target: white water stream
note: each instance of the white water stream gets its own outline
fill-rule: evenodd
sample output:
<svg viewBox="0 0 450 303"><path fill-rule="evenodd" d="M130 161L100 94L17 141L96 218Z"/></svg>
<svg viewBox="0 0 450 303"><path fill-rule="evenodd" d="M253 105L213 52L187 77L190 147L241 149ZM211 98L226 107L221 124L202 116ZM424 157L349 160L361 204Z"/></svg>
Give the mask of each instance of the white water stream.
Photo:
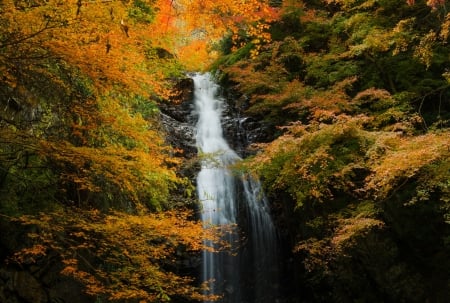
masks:
<svg viewBox="0 0 450 303"><path fill-rule="evenodd" d="M197 178L197 185L198 195L202 205L201 218L205 226L212 224L226 227L237 226L236 232L227 234L226 239L232 246L231 251L227 252L214 253L205 251L203 254L202 281L212 281L208 294L216 294L224 296L219 302L228 303L275 303L276 299L278 283L277 268L277 247L276 232L269 213L267 202L258 182L247 176L233 174L228 167L241 159L230 147L224 138L221 122L223 106L223 101L218 95L218 86L214 83L209 74L198 74L193 77L195 88L194 94L195 110L198 120L196 127L196 138L199 154L203 157L201 170Z"/></svg>

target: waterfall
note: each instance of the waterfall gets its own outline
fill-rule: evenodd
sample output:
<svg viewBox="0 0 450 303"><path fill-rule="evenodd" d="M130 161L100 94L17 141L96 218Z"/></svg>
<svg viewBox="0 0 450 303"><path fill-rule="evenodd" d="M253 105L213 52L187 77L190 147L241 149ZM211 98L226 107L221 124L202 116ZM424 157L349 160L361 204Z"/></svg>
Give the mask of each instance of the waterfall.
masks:
<svg viewBox="0 0 450 303"><path fill-rule="evenodd" d="M229 166L242 159L230 148L223 135L221 121L224 102L218 95L218 85L214 83L209 74L198 74L193 77L195 88L194 92L195 112L198 119L196 126L196 141L202 160L202 166L197 178L197 186L198 194L201 204L201 218L205 226L213 225L220 226L230 232L226 233L225 239L231 246L230 251L220 252L203 251L202 281L211 281L210 288L207 294L213 294L224 295L219 302L228 303L275 303L276 299L278 283L277 266L277 247L276 232L268 210L268 204L259 182L248 176L231 172Z"/></svg>

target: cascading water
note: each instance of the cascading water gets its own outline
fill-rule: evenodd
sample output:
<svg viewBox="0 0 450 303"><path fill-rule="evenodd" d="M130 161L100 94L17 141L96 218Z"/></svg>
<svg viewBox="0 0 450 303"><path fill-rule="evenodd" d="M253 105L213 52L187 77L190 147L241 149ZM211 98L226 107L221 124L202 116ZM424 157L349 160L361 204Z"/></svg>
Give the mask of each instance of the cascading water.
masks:
<svg viewBox="0 0 450 303"><path fill-rule="evenodd" d="M199 151L203 156L202 166L197 178L198 195L202 205L201 218L205 226L211 224L228 228L237 226L236 231L228 233L225 240L232 246L229 252L211 252L205 251L203 255L202 276L203 281L211 281L210 288L207 294L213 294L224 295L219 302L228 303L272 303L276 302L278 282L277 267L277 247L276 232L267 207L267 202L258 182L247 176L233 174L229 169L230 165L241 159L229 146L224 137L221 123L223 104L223 100L218 97L218 87L212 80L210 74L198 74L193 77L195 88L194 94L195 110L198 120L196 127L196 140Z"/></svg>

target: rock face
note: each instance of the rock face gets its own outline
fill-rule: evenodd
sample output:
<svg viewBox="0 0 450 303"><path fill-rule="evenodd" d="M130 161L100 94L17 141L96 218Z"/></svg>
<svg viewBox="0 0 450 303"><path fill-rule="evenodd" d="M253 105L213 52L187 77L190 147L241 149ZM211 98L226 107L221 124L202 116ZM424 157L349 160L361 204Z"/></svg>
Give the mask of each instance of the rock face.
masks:
<svg viewBox="0 0 450 303"><path fill-rule="evenodd" d="M187 122L182 122L176 119L168 113L161 112L161 118L162 124L167 134L166 141L172 146L180 150L180 152L176 155L181 156L188 158L192 158L197 152L195 144L194 135L194 128L192 124Z"/></svg>
<svg viewBox="0 0 450 303"><path fill-rule="evenodd" d="M252 151L248 148L254 143L268 142L272 139L269 134L273 132L265 125L261 122L245 113L246 110L249 106L249 99L244 95L240 94L231 87L227 87L222 93L226 102L226 107L224 111L223 124L224 134L228 142L231 146L240 156L244 158L252 154Z"/></svg>
<svg viewBox="0 0 450 303"><path fill-rule="evenodd" d="M195 157L197 153L197 149L195 143L195 126L197 119L194 112L193 100L194 84L192 78L185 78L177 81L177 89L178 93L174 98L175 103L164 103L160 104L162 122L167 134L167 140L171 145L184 151L183 156L189 159ZM230 145L241 157L246 157L252 153L247 149L252 143L265 142L270 141L268 134L272 132L263 124L250 116L244 114L248 106L248 100L245 95L240 95L231 89L222 89L221 94L225 100L225 105L222 120L224 135Z"/></svg>
<svg viewBox="0 0 450 303"><path fill-rule="evenodd" d="M195 145L194 130L195 122L192 114L193 108L192 100L193 98L194 84L192 78L182 78L184 79L177 80L176 89L178 93L170 103L163 103L159 104L161 112L161 118L162 124L167 135L167 142L174 147L183 151L183 153L177 155L189 158L196 156L197 150Z"/></svg>

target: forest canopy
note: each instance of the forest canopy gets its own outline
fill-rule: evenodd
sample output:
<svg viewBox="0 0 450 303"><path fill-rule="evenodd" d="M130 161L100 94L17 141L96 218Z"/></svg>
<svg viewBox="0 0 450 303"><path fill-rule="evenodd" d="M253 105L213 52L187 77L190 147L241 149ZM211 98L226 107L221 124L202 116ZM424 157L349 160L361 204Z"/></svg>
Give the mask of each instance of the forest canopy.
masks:
<svg viewBox="0 0 450 303"><path fill-rule="evenodd" d="M176 106L180 92L177 84L189 71L210 70L216 73L217 79L230 92L231 104L263 126L265 142L256 142L243 167L259 176L271 201L271 207L289 253L287 259L295 260L290 287L301 290L302 296L292 290L286 302L297 302L302 299L316 302L377 301L439 302L449 297L450 217L450 48L450 16L448 0L286 0L280 1L238 0L215 1L127 0L4 0L0 2L0 220L0 254L8 270L30 271L36 266L54 264L65 278L78 281L89 299L121 301L131 300L187 302L202 299L202 283L179 271L180 259L205 249L202 239L220 240L213 230L204 229L196 219L193 181L180 173L186 160L182 152L171 146L161 121L160 105ZM23 238L20 244L10 239L9 235Z"/></svg>
<svg viewBox="0 0 450 303"><path fill-rule="evenodd" d="M221 46L223 55L213 66L220 73L222 83L234 90L234 96L247 115L263 123L267 131L266 142L255 144L252 156L243 165L261 178L280 226L292 248L293 260L299 260L292 276L301 275L300 279L289 286L293 300L314 302L445 301L450 292L448 275L450 250L449 242L450 134L449 47L449 22L448 1L361 1L333 0L329 1L283 1L279 7L279 18L270 24L271 41L260 48L255 57L251 43L235 51L223 40Z"/></svg>
<svg viewBox="0 0 450 303"><path fill-rule="evenodd" d="M168 301L173 297L201 298L200 285L191 278L176 274L176 255L184 251L198 251L204 249L203 240L214 235L201 227L194 214L184 208L193 200L191 181L179 174L181 158L173 155L181 153L168 144L157 105L162 102L176 102L177 82L190 67L208 59L206 46L226 31L252 30L255 37L262 32L261 25L268 5L257 1L202 2L182 1L111 0L85 1L77 0L19 1L0 1L0 98L1 102L0 125L0 208L2 232L2 250L16 256L7 262L15 266L27 268L56 260L62 264L61 274L74 279L84 285L86 294L99 299L117 300L136 299L152 302ZM22 231L29 236L22 245L10 247L8 235L8 231Z"/></svg>

